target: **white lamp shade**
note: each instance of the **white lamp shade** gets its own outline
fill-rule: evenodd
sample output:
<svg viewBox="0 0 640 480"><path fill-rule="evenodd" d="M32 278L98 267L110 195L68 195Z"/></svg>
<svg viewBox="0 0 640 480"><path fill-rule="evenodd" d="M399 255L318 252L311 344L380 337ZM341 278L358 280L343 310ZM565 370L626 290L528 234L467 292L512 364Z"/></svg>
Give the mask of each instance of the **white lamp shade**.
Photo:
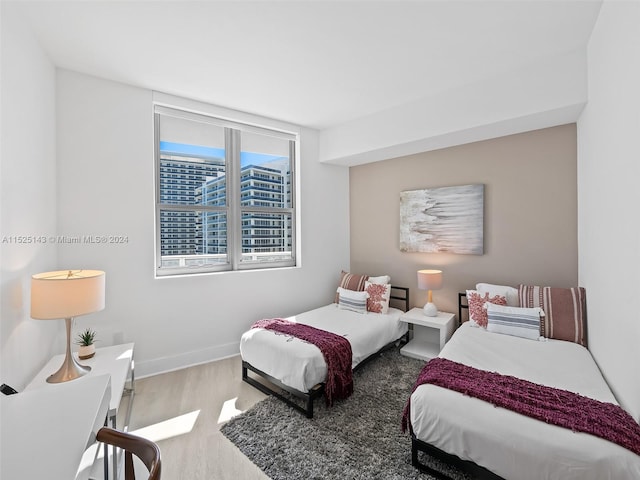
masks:
<svg viewBox="0 0 640 480"><path fill-rule="evenodd" d="M66 270L41 273L32 276L31 287L31 318L43 320L71 318L99 311L105 308L105 272L94 270Z"/></svg>
<svg viewBox="0 0 640 480"><path fill-rule="evenodd" d="M437 290L442 288L443 282L442 270L420 270L417 272L418 278L418 288L422 290Z"/></svg>

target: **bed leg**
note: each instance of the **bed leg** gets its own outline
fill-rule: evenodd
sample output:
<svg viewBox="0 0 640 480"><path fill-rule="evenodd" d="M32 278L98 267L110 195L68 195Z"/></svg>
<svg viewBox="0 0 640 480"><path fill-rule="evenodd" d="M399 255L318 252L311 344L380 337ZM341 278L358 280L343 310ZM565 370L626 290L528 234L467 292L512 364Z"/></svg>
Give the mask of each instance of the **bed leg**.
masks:
<svg viewBox="0 0 640 480"><path fill-rule="evenodd" d="M420 465L418 461L418 450L415 442L412 438L411 446L411 450L412 466L419 468Z"/></svg>
<svg viewBox="0 0 640 480"><path fill-rule="evenodd" d="M247 379L248 375L247 367L243 365L242 368L242 380L245 381Z"/></svg>
<svg viewBox="0 0 640 480"><path fill-rule="evenodd" d="M313 405L314 399L310 396L309 396L306 401L306 409L305 414L307 418L313 418Z"/></svg>

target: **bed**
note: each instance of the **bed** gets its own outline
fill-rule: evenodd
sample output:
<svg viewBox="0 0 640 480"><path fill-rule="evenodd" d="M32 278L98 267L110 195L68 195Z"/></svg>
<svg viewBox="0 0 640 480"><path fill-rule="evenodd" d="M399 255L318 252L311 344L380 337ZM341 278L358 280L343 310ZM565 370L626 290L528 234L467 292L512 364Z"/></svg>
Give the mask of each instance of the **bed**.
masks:
<svg viewBox="0 0 640 480"><path fill-rule="evenodd" d="M475 478L533 480L546 479L577 480L640 479L640 456L626 448L592 435L549 424L452 390L431 384L417 386L410 398L409 417L412 441L412 464L441 478L449 478L420 462L418 452L424 451L473 474ZM589 351L581 343L544 337L537 340L493 332L467 321L462 324L442 350L439 357L478 369L512 376L547 386L562 389L605 402L617 404ZM466 305L465 294L460 294L459 319Z"/></svg>
<svg viewBox="0 0 640 480"><path fill-rule="evenodd" d="M262 328L252 328L242 335L240 345L242 361L242 380L266 393L275 396L312 419L314 400L324 395L327 365L321 352L316 346L291 336L278 334ZM291 322L307 325L343 336L351 344L352 356L351 366L354 371L363 366L378 354L406 339L408 332L407 323L399 321L401 314L409 308L409 288L393 286L389 288L391 305L386 313L367 312L363 314L340 307L337 302L287 318ZM256 377L261 377L265 382Z"/></svg>

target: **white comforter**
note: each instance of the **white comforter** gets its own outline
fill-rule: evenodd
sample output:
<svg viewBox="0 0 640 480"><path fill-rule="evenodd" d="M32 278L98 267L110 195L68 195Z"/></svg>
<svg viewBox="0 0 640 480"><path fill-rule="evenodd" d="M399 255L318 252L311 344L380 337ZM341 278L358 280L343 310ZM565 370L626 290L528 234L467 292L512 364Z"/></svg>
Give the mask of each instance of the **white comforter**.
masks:
<svg viewBox="0 0 640 480"><path fill-rule="evenodd" d="M246 332L241 336L240 349L242 359L263 372L277 379L286 385L306 393L317 384L326 381L327 368L323 355L316 346L292 337L278 334L264 329L256 328ZM346 337L351 344L353 357L352 368L356 366L363 360L386 345L402 337L407 332L407 323L398 321L403 312L391 307L387 314L368 313L363 314L341 309L335 303L325 306L286 319L315 327Z"/></svg>
<svg viewBox="0 0 640 480"><path fill-rule="evenodd" d="M605 480L640 479L640 456L618 445L585 433L575 433L570 430L533 419L462 394L432 385L423 385L416 389L411 398L410 420L416 437L445 451L483 466L506 479L521 480ZM537 341L493 333L467 325L468 321L454 334L439 356L477 368L514 376L552 387L564 389L606 402L617 403L587 349L574 343L553 340Z"/></svg>

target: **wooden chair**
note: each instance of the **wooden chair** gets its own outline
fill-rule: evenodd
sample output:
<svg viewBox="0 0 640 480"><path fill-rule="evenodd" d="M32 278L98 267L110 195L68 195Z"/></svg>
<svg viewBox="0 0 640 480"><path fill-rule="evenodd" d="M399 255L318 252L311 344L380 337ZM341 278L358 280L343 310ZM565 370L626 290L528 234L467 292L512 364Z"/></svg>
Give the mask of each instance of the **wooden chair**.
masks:
<svg viewBox="0 0 640 480"><path fill-rule="evenodd" d="M114 446L123 449L125 456L125 480L135 480L135 475L132 455L136 455L144 464L147 468L149 472L148 480L160 480L161 476L161 453L159 448L156 443L144 438L107 427L102 427L97 433L97 440L106 444Z"/></svg>

